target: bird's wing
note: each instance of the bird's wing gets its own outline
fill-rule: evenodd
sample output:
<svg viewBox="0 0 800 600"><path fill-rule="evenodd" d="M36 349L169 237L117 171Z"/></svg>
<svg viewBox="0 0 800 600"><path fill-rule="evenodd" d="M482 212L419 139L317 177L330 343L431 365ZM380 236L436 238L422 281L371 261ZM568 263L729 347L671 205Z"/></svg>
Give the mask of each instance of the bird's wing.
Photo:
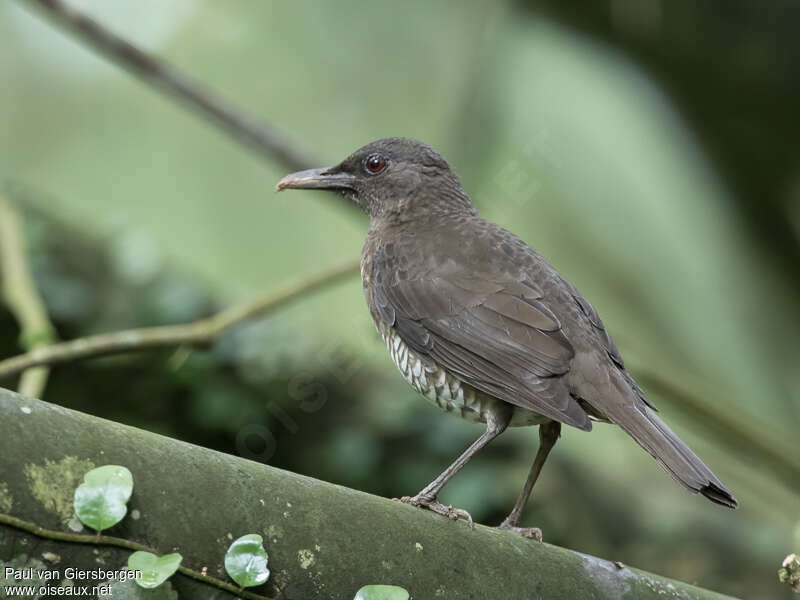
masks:
<svg viewBox="0 0 800 600"><path fill-rule="evenodd" d="M479 390L552 419L586 430L592 429L586 413L569 393L562 376L569 371L574 351L562 330L559 320L544 301L542 292L533 282L523 279L518 281L506 276L495 277L498 281L481 278L455 268L452 263L410 279L390 268L383 259L379 250L374 257L373 300L380 319L394 328L404 342L415 352L433 360Z"/></svg>

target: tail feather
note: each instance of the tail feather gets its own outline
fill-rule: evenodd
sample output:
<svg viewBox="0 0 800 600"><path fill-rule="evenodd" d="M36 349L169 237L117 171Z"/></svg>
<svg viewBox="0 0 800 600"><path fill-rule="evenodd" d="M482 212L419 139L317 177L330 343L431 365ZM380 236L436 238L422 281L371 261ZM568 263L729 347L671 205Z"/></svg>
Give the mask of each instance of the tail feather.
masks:
<svg viewBox="0 0 800 600"><path fill-rule="evenodd" d="M625 406L619 405L623 410L609 410L608 419L618 425L652 455L673 478L693 493L699 493L715 503L732 508L738 507L738 501L710 469L668 426L644 400L644 394L635 382L627 376L625 382L620 382L620 390L626 398ZM630 396L634 394L634 407L630 406Z"/></svg>
<svg viewBox="0 0 800 600"><path fill-rule="evenodd" d="M656 415L647 407L642 407L639 412L644 413L644 417L653 427L657 434L647 438L654 438L656 453L651 452L656 459L675 479L692 492L698 492L713 502L732 508L738 507L738 502L732 494L701 459ZM643 443L634 436L637 441L644 447Z"/></svg>

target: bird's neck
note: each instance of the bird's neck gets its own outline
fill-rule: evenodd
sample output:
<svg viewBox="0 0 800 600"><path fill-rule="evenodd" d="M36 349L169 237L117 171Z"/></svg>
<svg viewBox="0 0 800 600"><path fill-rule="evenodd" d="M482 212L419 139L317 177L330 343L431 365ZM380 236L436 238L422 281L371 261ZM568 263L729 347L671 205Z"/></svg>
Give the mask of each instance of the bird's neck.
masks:
<svg viewBox="0 0 800 600"><path fill-rule="evenodd" d="M471 203L467 195L459 188L446 188L433 192L428 189L424 192L405 195L390 202L381 203L375 210L370 212L371 229L400 228L411 226L419 228L434 227L447 224L455 219L477 215L477 211Z"/></svg>

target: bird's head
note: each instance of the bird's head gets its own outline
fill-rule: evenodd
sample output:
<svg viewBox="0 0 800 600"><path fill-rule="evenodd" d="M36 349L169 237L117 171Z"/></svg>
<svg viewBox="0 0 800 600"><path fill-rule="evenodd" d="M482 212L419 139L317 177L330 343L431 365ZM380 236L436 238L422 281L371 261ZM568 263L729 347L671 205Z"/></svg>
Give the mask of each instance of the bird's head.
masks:
<svg viewBox="0 0 800 600"><path fill-rule="evenodd" d="M373 219L405 220L435 214L447 214L458 211L474 211L456 176L444 158L430 147L416 140L405 138L385 138L371 143L361 148L333 167L306 170L288 175L277 184L277 190L292 189L317 189L334 191L350 199Z"/></svg>

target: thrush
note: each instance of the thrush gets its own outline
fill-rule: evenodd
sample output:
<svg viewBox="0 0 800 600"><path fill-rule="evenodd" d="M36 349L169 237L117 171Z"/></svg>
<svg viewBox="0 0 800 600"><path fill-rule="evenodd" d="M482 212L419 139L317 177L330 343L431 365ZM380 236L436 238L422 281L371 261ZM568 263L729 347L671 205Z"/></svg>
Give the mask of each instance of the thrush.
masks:
<svg viewBox="0 0 800 600"><path fill-rule="evenodd" d="M678 483L716 503L735 509L738 501L708 467L659 417L656 409L625 368L622 357L592 305L540 255L514 234L480 217L445 158L428 146L410 138L388 138L366 145L335 166L293 173L280 180L276 188L331 190L351 200L370 217L370 226L360 259L363 288L371 315L395 365L412 388L443 410L486 425L485 432L446 469L416 495L402 500L453 518L470 515L464 511L443 505L436 499L441 489L475 454L508 427L539 425L540 446L520 496L501 528L541 540L539 529L519 527L520 517L543 466L564 424L589 432L593 421L617 424L658 462Z"/></svg>

